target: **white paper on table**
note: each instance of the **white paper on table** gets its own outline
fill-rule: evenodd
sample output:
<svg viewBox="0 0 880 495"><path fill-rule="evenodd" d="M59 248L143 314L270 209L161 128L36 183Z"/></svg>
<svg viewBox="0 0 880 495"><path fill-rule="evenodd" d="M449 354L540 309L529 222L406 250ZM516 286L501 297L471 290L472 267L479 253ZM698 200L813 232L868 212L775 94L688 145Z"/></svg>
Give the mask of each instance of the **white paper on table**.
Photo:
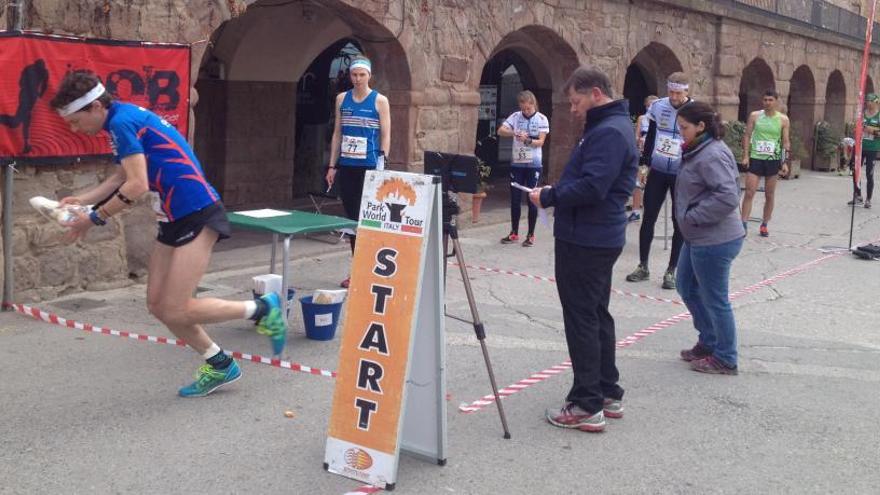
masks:
<svg viewBox="0 0 880 495"><path fill-rule="evenodd" d="M550 226L549 221L549 217L545 208L538 207L538 214L539 218L543 225L549 228ZM516 182L511 182L511 186L517 189L530 193L535 189L529 188L520 184Z"/></svg>
<svg viewBox="0 0 880 495"><path fill-rule="evenodd" d="M291 213L283 211L271 209L259 209L257 210L238 211L234 213L249 217L256 218L269 218L273 217L286 216Z"/></svg>

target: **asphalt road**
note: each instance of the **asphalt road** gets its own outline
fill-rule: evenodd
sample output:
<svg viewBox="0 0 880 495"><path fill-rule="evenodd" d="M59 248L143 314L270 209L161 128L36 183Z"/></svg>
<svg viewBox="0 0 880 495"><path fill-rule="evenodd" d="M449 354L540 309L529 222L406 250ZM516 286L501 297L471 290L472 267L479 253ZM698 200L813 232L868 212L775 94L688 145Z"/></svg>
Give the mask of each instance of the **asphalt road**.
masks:
<svg viewBox="0 0 880 495"><path fill-rule="evenodd" d="M687 319L643 336L617 354L627 413L622 420L610 420L606 433L590 434L553 428L542 418L545 407L560 406L571 380L570 371L552 376L503 400L513 438L503 440L495 405L464 415L457 408L490 392L482 357L470 326L448 318L449 457L445 468L406 457L401 460L396 494L733 493L877 493L880 480L877 416L880 405L880 329L877 320L880 266L845 255L829 256L818 249L848 243L850 178L805 172L800 179L781 183L769 239L758 238L756 222L732 270L731 290L754 289L734 299L741 357L739 376L708 376L691 372L677 353L695 342L695 332ZM344 494L362 485L321 470L333 378L244 362L242 380L206 398L186 401L175 394L200 364L198 356L185 348L63 328L7 311L0 316L0 494L199 493ZM463 252L470 265L531 274L545 279L469 269L500 386L509 385L567 359L560 307L553 282L552 237L547 227L539 226L536 247L502 246L497 241L508 232L502 192L494 192L500 205L462 233ZM171 336L145 309L143 284L117 290L74 294L34 306L77 321L156 336ZM265 272L268 249L259 237L243 235L217 252L200 294L243 299L249 295L251 276ZM349 255L346 247L297 238L294 244L294 283L301 294L316 288L332 288L347 275ZM619 340L685 311L681 305L616 292L611 303ZM630 225L626 249L615 269L614 288L631 293L678 301L677 293L659 288L668 253L658 237L652 250L652 281L633 284L623 279L637 264L637 224ZM283 358L320 369L335 370L339 343L310 341L302 333L302 318L295 307L292 334ZM245 321L211 325L210 333L226 349L268 356L269 344ZM856 209L856 241L880 239L879 210ZM450 314L469 316L459 273L452 266L446 303Z"/></svg>

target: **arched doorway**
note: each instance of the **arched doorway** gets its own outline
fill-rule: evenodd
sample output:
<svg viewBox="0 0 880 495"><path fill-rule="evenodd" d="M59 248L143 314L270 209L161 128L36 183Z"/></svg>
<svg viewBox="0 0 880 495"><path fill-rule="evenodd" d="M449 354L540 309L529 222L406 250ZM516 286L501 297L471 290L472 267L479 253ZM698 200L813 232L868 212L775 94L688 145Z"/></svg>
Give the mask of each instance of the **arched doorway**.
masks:
<svg viewBox="0 0 880 495"><path fill-rule="evenodd" d="M551 89L541 89L528 63L513 50L503 50L492 57L485 65L480 80L481 108L477 129L477 154L492 167L494 176L505 176L511 160L511 139L497 139L497 130L508 116L518 110L517 94L526 88L536 95L539 110L550 118L553 114L548 114L548 108L552 110Z"/></svg>
<svg viewBox="0 0 880 495"><path fill-rule="evenodd" d="M815 88L815 81L811 70L807 65L802 65L795 70L790 81L790 89L787 101L787 105L791 126L791 137L794 156L798 158L805 158L812 149L813 139L813 129L815 121L815 105L816 101Z"/></svg>
<svg viewBox="0 0 880 495"><path fill-rule="evenodd" d="M284 2L270 5L255 4L243 14L225 23L216 30L203 59L197 85L201 104L196 107L196 149L205 159L205 170L228 204L235 207L290 206L309 190L320 190L329 152L327 139L332 130L332 99L339 88L336 75L354 53L362 52L373 61L372 87L388 97L391 103L392 145L388 161L388 168L402 169L409 163L412 140L410 123L411 77L407 56L395 34L367 13L338 2Z"/></svg>
<svg viewBox="0 0 880 495"><path fill-rule="evenodd" d="M760 58L755 58L744 68L741 76L739 94L739 103L738 120L746 122L750 113L761 109L763 93L771 89L775 89L775 79L772 71L765 61Z"/></svg>
<svg viewBox="0 0 880 495"><path fill-rule="evenodd" d="M624 83L623 96L629 100L630 113L634 115L640 115L645 112L644 99L651 94L661 97L665 96L666 79L671 73L682 71L682 65L671 49L664 45L656 42L652 42L640 50L632 60L627 69Z"/></svg>
<svg viewBox="0 0 880 495"><path fill-rule="evenodd" d="M363 53L357 40L348 37L333 44L317 56L300 78L296 86L295 147L293 177L293 198L302 197L309 192L323 189L324 167L329 159L329 150L335 119L335 100L338 93L352 89L348 69L353 57Z"/></svg>
<svg viewBox="0 0 880 495"><path fill-rule="evenodd" d="M510 140L506 138L497 139L497 129L510 114L517 110L516 93L522 89L530 90L536 95L540 112L546 115L550 121L550 133L543 149L544 176L551 180L561 171L573 140L573 122L569 115L567 99L561 92L561 88L567 78L579 64L577 56L571 46L554 31L542 26L526 26L505 36L490 54L481 71L480 85L481 101L476 136L476 143L484 143L477 152L487 163L494 159L493 176L506 175L510 159Z"/></svg>
<svg viewBox="0 0 880 495"><path fill-rule="evenodd" d="M829 75L828 82L826 86L824 120L828 122L836 133L841 135L845 132L846 109L846 83L840 71L836 70Z"/></svg>

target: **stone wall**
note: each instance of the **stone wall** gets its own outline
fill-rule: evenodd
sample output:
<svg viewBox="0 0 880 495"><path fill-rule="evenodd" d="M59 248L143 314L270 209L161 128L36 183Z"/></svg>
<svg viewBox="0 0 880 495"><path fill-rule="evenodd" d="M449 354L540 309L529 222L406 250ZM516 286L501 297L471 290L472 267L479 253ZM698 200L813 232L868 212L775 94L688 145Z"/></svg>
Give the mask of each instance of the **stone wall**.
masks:
<svg viewBox="0 0 880 495"><path fill-rule="evenodd" d="M227 104L224 173L223 188L220 192L225 203L231 208L247 206L260 207L270 206L286 207L292 196L292 190L295 113L295 86L290 83L236 81L226 85L226 100ZM213 168L214 164L204 164L206 169Z"/></svg>
<svg viewBox="0 0 880 495"><path fill-rule="evenodd" d="M813 121L844 108L847 119L852 116L858 91L854 83L861 53L858 41L722 3L699 0L553 0L512 2L449 0L325 0L310 2L259 2L240 0L108 0L103 2L36 0L27 2L25 29L98 37L193 43L193 78L201 92L195 127L196 148L210 179L231 206L286 206L292 197L294 176L314 181L317 171L293 173L294 162L314 167L322 160L297 158L293 133L296 109L295 86L313 59L336 40L345 37L356 38L374 62L376 87L390 98L392 109L391 168L420 171L425 149L467 153L474 151L481 73L489 61L503 52L514 52L529 68L551 118L551 134L546 149L551 180L558 176L582 125L570 118L567 100L560 90L571 70L580 64L593 64L610 73L616 94L622 92L628 66L635 63L657 87L672 70L682 69L692 77L692 93L715 104L726 118L737 117L741 93L745 67L767 67L769 82L787 99L792 90L801 129L809 129ZM54 195L95 185L110 167L101 161L63 166L21 167L15 182L15 252L17 300L49 298L68 291L116 286L144 273L153 226L148 210L132 210L106 229L94 229L92 241L71 247L59 244L60 229L32 214L26 202L31 195ZM838 72L844 76L838 107L825 108L828 79ZM854 2L835 0L836 4L857 10ZM0 24L7 23L9 15L0 8Z"/></svg>
<svg viewBox="0 0 880 495"><path fill-rule="evenodd" d="M129 271L127 258L129 251L126 234L129 222L143 227L148 224L140 221L142 205L116 218L103 228L92 228L84 241L73 245L65 244L62 239L65 229L41 216L30 207L28 201L32 196L64 197L97 183L113 171L113 165L105 162L57 167L18 166L19 172L14 175L13 213L15 221L12 240L15 277L15 301L36 300L55 297L66 292L81 290L101 290L123 286L129 283Z"/></svg>
<svg viewBox="0 0 880 495"><path fill-rule="evenodd" d="M96 186L115 166L100 159L65 165L30 165L19 163L14 183L13 239L8 240L14 252L14 301L20 302L54 298L62 294L82 290L99 290L124 286L145 275L150 246L155 235L155 218L148 205L141 204L118 216L106 227L92 229L84 242L69 246L61 241L62 228L38 215L27 203L31 196L61 197ZM227 0L189 2L178 0L119 0L103 2L83 2L52 0L33 0L26 3L24 29L93 37L191 43L207 38L216 27L231 16ZM193 72L197 73L205 43L194 45ZM5 0L0 0L0 25L7 26L8 16Z"/></svg>

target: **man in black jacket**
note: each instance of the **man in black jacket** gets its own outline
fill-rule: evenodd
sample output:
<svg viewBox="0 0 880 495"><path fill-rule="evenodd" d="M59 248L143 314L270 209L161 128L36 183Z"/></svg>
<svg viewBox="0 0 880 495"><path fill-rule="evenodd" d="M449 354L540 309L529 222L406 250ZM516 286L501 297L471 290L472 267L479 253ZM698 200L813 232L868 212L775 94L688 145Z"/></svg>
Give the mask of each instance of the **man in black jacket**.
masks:
<svg viewBox="0 0 880 495"><path fill-rule="evenodd" d="M623 389L617 384L619 375L615 362L615 336L614 321L608 310L613 266L624 248L626 223L625 203L635 184L638 161L637 150L626 100L613 100L609 77L595 68L581 67L572 74L564 87L574 116L586 120L583 133L557 184L532 191L529 199L539 207L555 207L555 273L563 314L566 337L575 380L563 407L546 410L548 422L556 426L594 432L605 430L605 417L618 418L623 416Z"/></svg>

